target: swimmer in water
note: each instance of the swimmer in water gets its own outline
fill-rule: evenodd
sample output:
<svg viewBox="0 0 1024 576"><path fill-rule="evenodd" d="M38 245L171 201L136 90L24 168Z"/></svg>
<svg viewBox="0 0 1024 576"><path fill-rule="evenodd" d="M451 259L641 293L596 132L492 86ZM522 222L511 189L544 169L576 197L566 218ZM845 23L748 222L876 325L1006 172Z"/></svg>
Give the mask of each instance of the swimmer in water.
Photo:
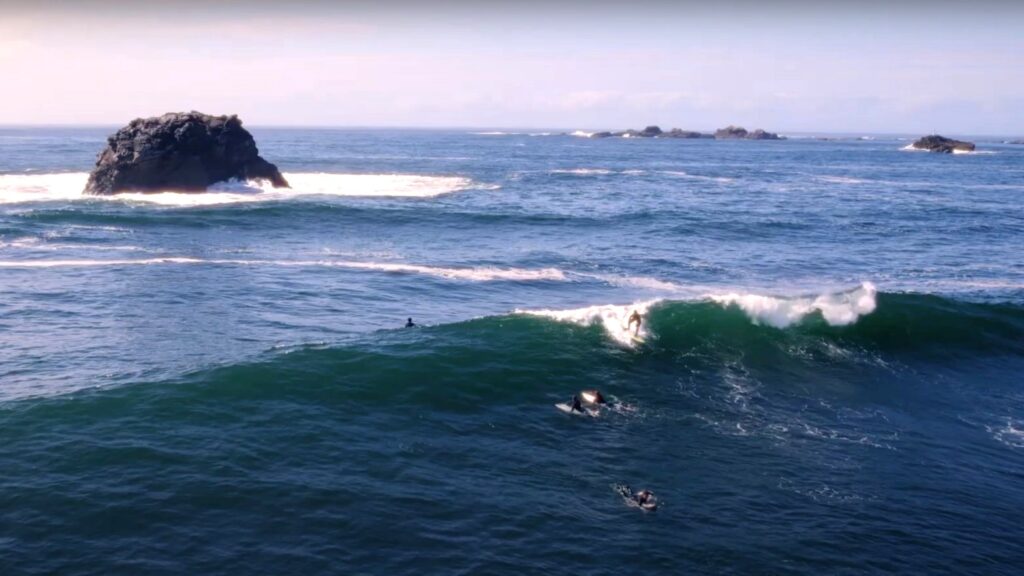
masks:
<svg viewBox="0 0 1024 576"><path fill-rule="evenodd" d="M408 318L406 323L405 326L407 328L416 327L417 325L413 322L412 317Z"/></svg>
<svg viewBox="0 0 1024 576"><path fill-rule="evenodd" d="M635 322L636 324L634 336L638 336L639 331L641 327L642 321L641 317L638 311L634 310L628 320L626 330L628 331L630 326Z"/></svg>

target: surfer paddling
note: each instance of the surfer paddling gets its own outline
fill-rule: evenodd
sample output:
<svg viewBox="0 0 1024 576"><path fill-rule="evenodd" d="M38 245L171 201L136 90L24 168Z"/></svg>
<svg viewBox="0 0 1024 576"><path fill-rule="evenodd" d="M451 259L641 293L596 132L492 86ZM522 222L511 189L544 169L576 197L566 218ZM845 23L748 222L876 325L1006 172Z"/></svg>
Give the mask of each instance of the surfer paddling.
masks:
<svg viewBox="0 0 1024 576"><path fill-rule="evenodd" d="M645 489L635 493L629 485L616 485L614 488L623 498L627 504L641 509L647 511L652 511L656 510L658 506L657 499L651 491Z"/></svg>
<svg viewBox="0 0 1024 576"><path fill-rule="evenodd" d="M646 510L655 510L657 507L657 502L652 492L648 490L642 490L635 494L635 501L637 505Z"/></svg>
<svg viewBox="0 0 1024 576"><path fill-rule="evenodd" d="M626 330L628 331L631 325L635 322L636 326L635 325L634 336L638 337L642 322L641 316L637 310L634 310L628 320Z"/></svg>

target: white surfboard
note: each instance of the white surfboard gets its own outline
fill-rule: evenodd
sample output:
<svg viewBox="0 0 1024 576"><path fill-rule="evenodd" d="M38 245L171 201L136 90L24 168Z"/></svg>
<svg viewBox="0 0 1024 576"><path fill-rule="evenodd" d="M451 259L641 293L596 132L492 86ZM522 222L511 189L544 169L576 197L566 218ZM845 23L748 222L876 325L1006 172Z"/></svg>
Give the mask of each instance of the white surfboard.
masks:
<svg viewBox="0 0 1024 576"><path fill-rule="evenodd" d="M582 412L572 410L571 404L563 403L559 403L554 406L562 411L574 415L585 416L597 417L597 412L591 409L584 407Z"/></svg>

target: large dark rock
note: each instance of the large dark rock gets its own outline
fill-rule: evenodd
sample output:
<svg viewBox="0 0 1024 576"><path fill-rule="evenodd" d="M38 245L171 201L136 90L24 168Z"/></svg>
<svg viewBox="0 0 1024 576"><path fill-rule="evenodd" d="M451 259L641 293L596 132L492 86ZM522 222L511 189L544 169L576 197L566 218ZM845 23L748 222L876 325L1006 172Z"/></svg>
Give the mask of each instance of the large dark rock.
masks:
<svg viewBox="0 0 1024 576"><path fill-rule="evenodd" d="M784 138L775 133L767 132L761 129L757 129L752 132L747 134L747 139L758 140L780 140Z"/></svg>
<svg viewBox="0 0 1024 576"><path fill-rule="evenodd" d="M784 139L775 133L767 132L761 129L754 130L753 132L748 132L745 128L730 125L728 127L717 130L713 136L717 139L739 139L762 140L780 140Z"/></svg>
<svg viewBox="0 0 1024 576"><path fill-rule="evenodd" d="M641 137L655 137L659 136L663 133L659 126L654 125L648 126L643 130L636 134Z"/></svg>
<svg viewBox="0 0 1024 576"><path fill-rule="evenodd" d="M939 135L928 135L916 141L911 145L914 149L923 150L939 153L952 153L955 151L962 151L966 152L975 150L975 144L971 142L960 141L943 137Z"/></svg>
<svg viewBox="0 0 1024 576"><path fill-rule="evenodd" d="M678 138L689 139L708 138L712 138L713 136L709 134L699 133L701 132L683 130L678 128L674 128L667 132L663 132L659 137L668 138Z"/></svg>
<svg viewBox="0 0 1024 576"><path fill-rule="evenodd" d="M748 133L746 129L730 125L728 127L716 130L714 137L717 139L745 139Z"/></svg>
<svg viewBox="0 0 1024 576"><path fill-rule="evenodd" d="M212 116L193 111L188 113L169 113L162 116L135 120L108 138L108 146L101 153L86 185L85 193L104 195L122 192L157 192L162 191L203 192L212 184L229 180L267 180L275 187L289 187L288 183L275 166L260 157L254 140L237 116Z"/></svg>

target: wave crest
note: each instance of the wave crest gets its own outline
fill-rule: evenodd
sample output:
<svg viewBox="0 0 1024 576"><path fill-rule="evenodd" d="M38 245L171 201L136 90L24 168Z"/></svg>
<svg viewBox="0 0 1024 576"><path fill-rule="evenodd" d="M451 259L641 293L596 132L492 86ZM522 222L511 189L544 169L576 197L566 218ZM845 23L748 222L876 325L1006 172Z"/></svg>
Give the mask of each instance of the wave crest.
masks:
<svg viewBox="0 0 1024 576"><path fill-rule="evenodd" d="M828 324L835 326L845 326L855 322L862 316L875 311L877 289L868 281L857 288L846 292L819 295L814 297L802 297L788 298L736 293L710 296L712 300L724 306L735 305L742 309L753 322L780 328L785 328L799 322L809 315L819 311Z"/></svg>
<svg viewBox="0 0 1024 576"><path fill-rule="evenodd" d="M565 310L557 310L543 309L531 310L517 309L514 313L546 317L557 321L574 323L580 325L601 325L609 336L618 343L628 347L633 347L632 332L627 325L628 319L635 310L645 319L651 307L662 300L657 299L634 303L630 305L601 305ZM648 333L647 328L642 325L639 334L646 337Z"/></svg>

